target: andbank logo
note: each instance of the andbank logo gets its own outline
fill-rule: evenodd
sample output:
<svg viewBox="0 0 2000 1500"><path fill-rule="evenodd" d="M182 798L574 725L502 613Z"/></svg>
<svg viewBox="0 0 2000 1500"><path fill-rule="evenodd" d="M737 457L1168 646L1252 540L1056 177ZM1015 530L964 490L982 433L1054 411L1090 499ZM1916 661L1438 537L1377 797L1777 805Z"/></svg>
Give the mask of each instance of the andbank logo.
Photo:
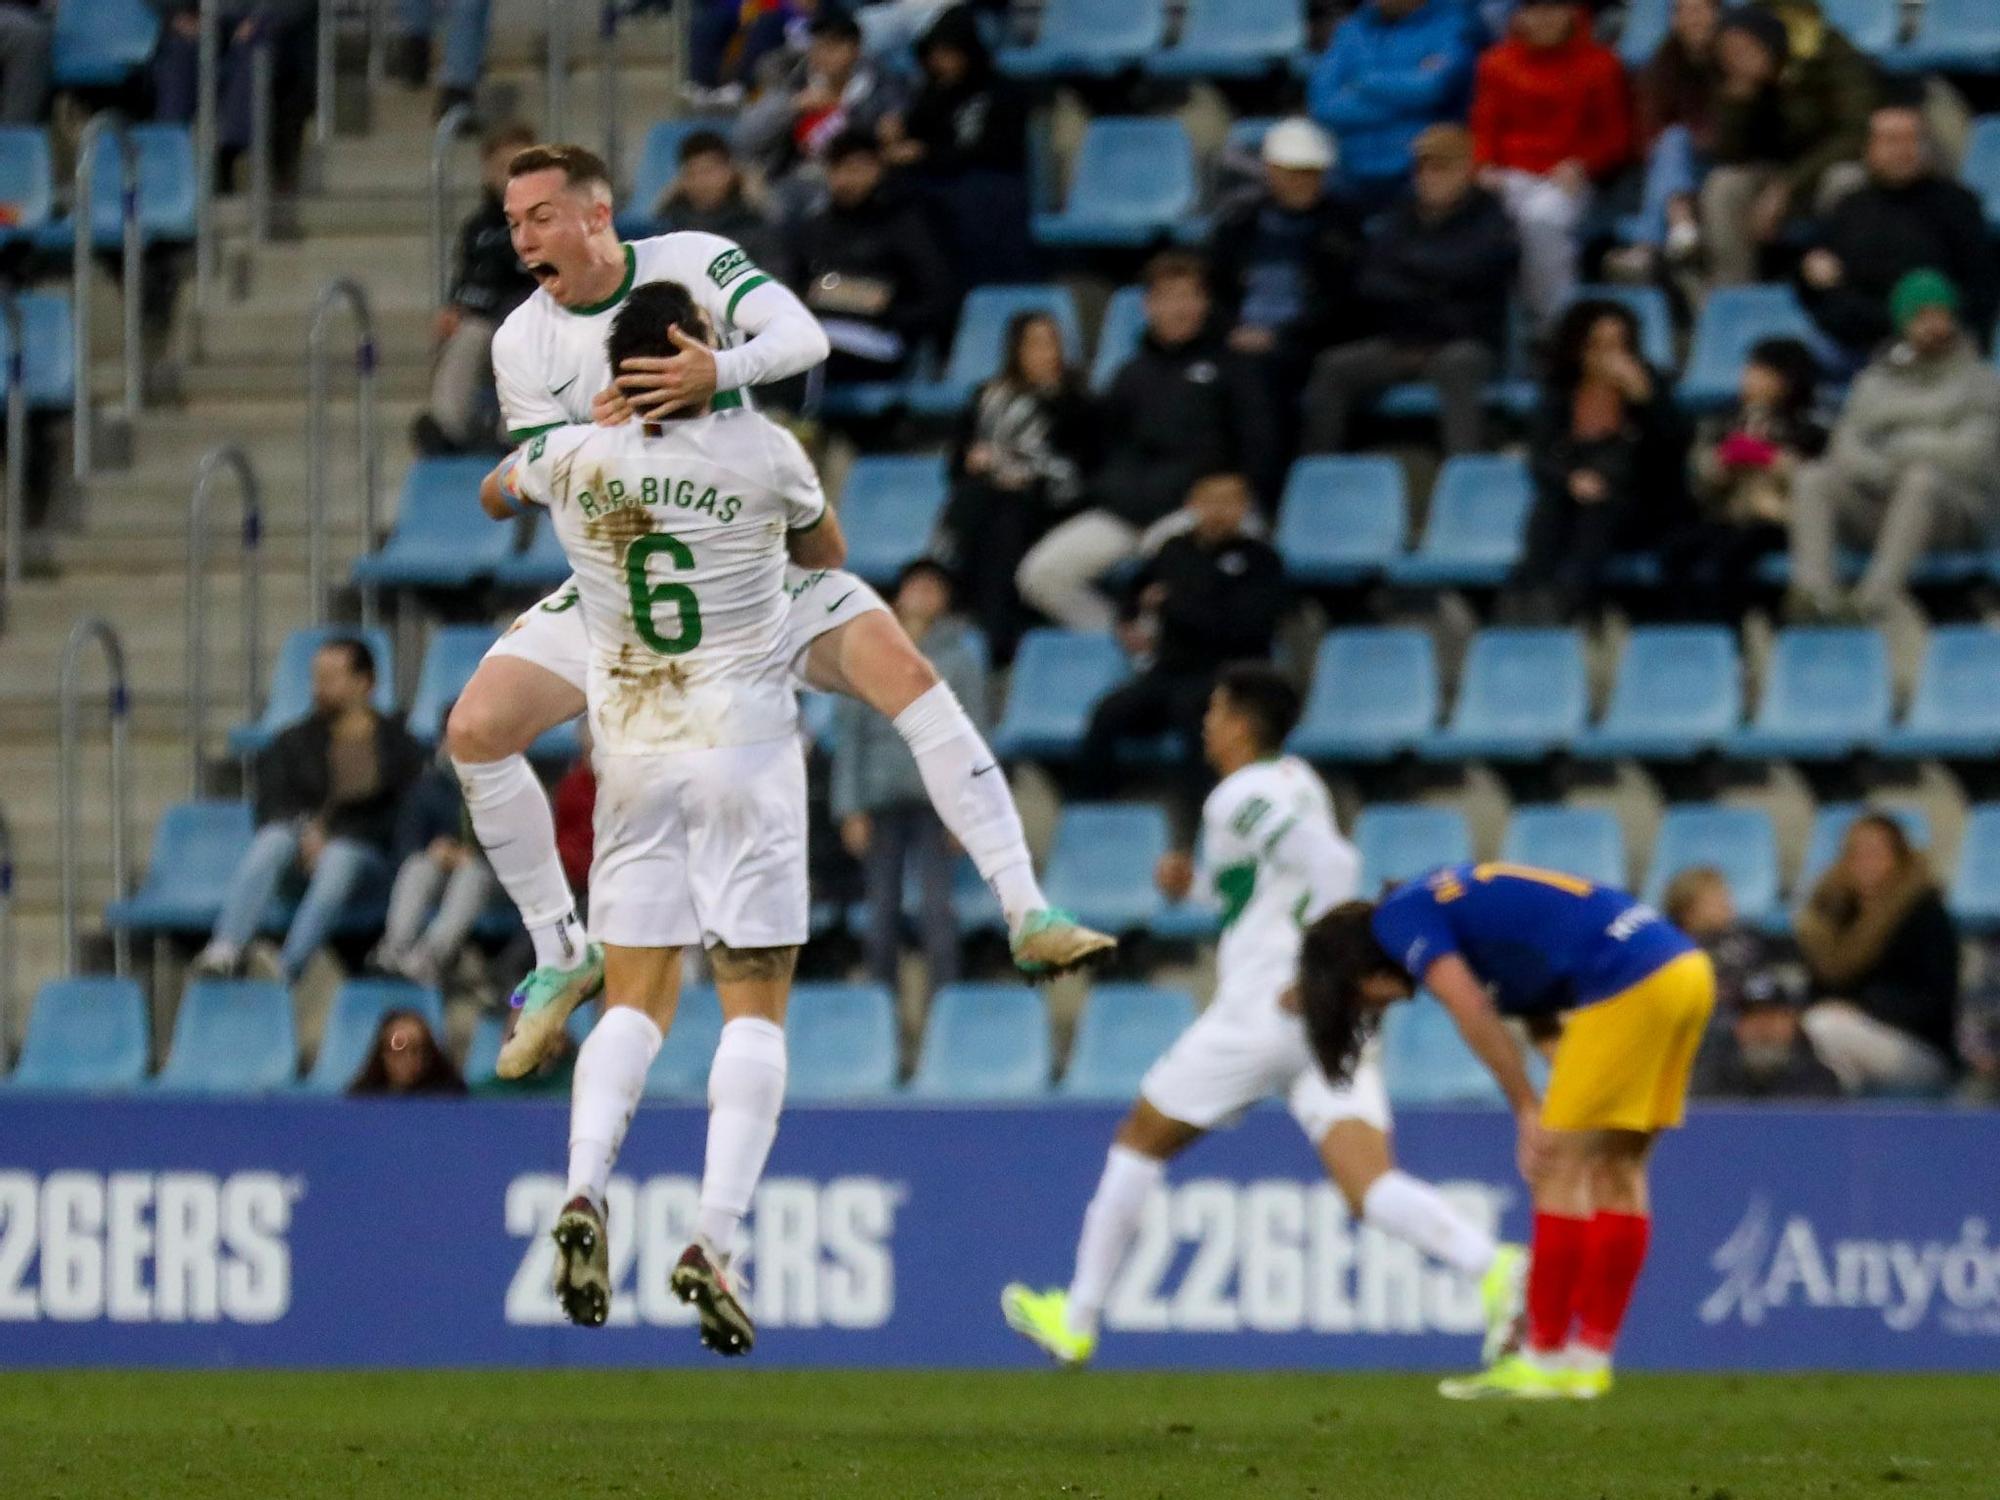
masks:
<svg viewBox="0 0 2000 1500"><path fill-rule="evenodd" d="M1826 1240L1806 1215L1792 1214L1779 1223L1768 1198L1753 1198L1742 1220L1710 1258L1721 1281L1698 1310L1703 1323L1714 1325L1732 1321L1759 1327L1770 1313L1791 1308L1876 1311L1890 1330L1907 1333L1927 1324L1951 1333L2000 1335L2000 1245L1989 1243L1987 1221L1967 1216L1955 1239L1926 1241L1861 1238Z"/></svg>

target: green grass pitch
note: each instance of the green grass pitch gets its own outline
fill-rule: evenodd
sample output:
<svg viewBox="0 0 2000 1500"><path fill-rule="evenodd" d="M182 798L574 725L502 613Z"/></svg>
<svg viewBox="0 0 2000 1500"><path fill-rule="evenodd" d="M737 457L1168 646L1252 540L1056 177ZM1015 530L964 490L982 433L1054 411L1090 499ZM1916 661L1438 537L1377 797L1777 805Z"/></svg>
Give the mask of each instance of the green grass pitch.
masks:
<svg viewBox="0 0 2000 1500"><path fill-rule="evenodd" d="M2000 1496L2000 1377L1633 1376L1597 1405L1445 1404L1424 1376L1330 1375L799 1373L720 1369L705 1372L220 1374L18 1373L0 1376L0 1493L10 1497L382 1497L845 1496L1379 1497L1431 1500L1849 1500Z"/></svg>

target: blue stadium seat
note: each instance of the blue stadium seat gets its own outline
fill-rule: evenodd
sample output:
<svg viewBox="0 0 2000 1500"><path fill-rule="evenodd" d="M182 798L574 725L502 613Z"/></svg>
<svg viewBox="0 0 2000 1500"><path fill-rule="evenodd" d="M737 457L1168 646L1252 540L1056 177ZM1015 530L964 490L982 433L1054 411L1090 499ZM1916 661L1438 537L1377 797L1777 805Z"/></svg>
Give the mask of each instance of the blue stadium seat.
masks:
<svg viewBox="0 0 2000 1500"><path fill-rule="evenodd" d="M143 1083L147 1069L148 1029L146 1000L137 983L127 978L97 976L50 980L35 995L20 1056L7 1084L15 1088L85 1091L131 1089Z"/></svg>
<svg viewBox="0 0 2000 1500"><path fill-rule="evenodd" d="M1827 20L1840 31L1860 50L1878 60L1884 60L1896 51L1898 27L1898 0L1820 0L1821 9Z"/></svg>
<svg viewBox="0 0 2000 1500"><path fill-rule="evenodd" d="M1129 1101L1136 1097L1143 1073L1197 1017L1194 1001L1182 991L1136 983L1113 983L1094 986L1081 1011L1059 1092L1073 1098L1107 1101Z"/></svg>
<svg viewBox="0 0 2000 1500"><path fill-rule="evenodd" d="M1108 389L1118 373L1136 352L1145 328L1144 289L1138 286L1125 286L1114 291L1106 303L1098 332L1090 379L1091 388L1099 394Z"/></svg>
<svg viewBox="0 0 2000 1500"><path fill-rule="evenodd" d="M1190 0L1175 46L1150 54L1146 68L1157 76L1184 78L1256 78L1283 64L1307 45L1304 6L1300 0Z"/></svg>
<svg viewBox="0 0 2000 1500"><path fill-rule="evenodd" d="M1082 363L1081 325L1070 289L1056 284L986 285L972 290L963 301L944 373L935 381L913 383L907 394L911 411L924 415L948 415L960 411L971 399L979 385L998 372L1004 360L1008 328L1015 317L1031 312L1047 314L1056 321L1062 333L1066 358L1074 368Z"/></svg>
<svg viewBox="0 0 2000 1500"><path fill-rule="evenodd" d="M1378 456L1305 456L1292 465L1281 500L1275 542L1291 579L1310 585L1351 584L1370 580L1385 570L1404 551L1406 526L1406 487L1402 467L1393 458Z"/></svg>
<svg viewBox="0 0 2000 1500"><path fill-rule="evenodd" d="M1129 662L1110 634L1036 628L1025 633L1013 667L1004 714L990 740L997 754L1007 759L1067 760L1075 755L1097 700L1129 675Z"/></svg>
<svg viewBox="0 0 2000 1500"><path fill-rule="evenodd" d="M897 1042L893 1002L886 991L873 984L807 983L796 985L790 1000L786 1025L789 1058L787 1092L790 1097L803 1100L883 1097L896 1092Z"/></svg>
<svg viewBox="0 0 2000 1500"><path fill-rule="evenodd" d="M1166 237L1198 235L1204 227L1195 216L1198 195L1193 146L1181 121L1171 118L1100 118L1089 123L1076 156L1065 206L1060 212L1035 214L1033 235L1041 244L1059 247L1143 248Z"/></svg>
<svg viewBox="0 0 2000 1500"><path fill-rule="evenodd" d="M182 994L169 1055L155 1082L162 1089L180 1092L215 1093L256 1093L279 1089L295 1080L298 1050L291 997L285 986L272 981L195 979Z"/></svg>
<svg viewBox="0 0 2000 1500"><path fill-rule="evenodd" d="M492 1082L496 1076L495 1067L503 1042L506 1022L504 1017L487 1013L477 1020L461 1073L470 1087Z"/></svg>
<svg viewBox="0 0 2000 1500"><path fill-rule="evenodd" d="M393 531L380 549L355 561L351 575L356 583L401 587L422 586L466 589L488 576L514 551L515 527L494 522L480 507L479 484L493 466L487 457L418 458L405 473Z"/></svg>
<svg viewBox="0 0 2000 1500"><path fill-rule="evenodd" d="M1687 367L1678 391L1682 405L1697 411L1717 411L1736 399L1741 369L1752 346L1770 337L1808 338L1812 326L1792 287L1784 283L1716 288L1704 304L1696 323Z"/></svg>
<svg viewBox="0 0 2000 1500"><path fill-rule="evenodd" d="M64 295L42 292L17 293L17 300L22 316L26 355L23 372L24 389L30 408L38 410L64 410L72 405L74 376L73 333L70 299ZM11 340L6 324L0 320L0 367L12 356Z"/></svg>
<svg viewBox="0 0 2000 1500"><path fill-rule="evenodd" d="M59 88L104 88L122 84L147 65L153 56L159 28L158 12L144 0L59 0L56 8L51 57L53 84Z"/></svg>
<svg viewBox="0 0 2000 1500"><path fill-rule="evenodd" d="M1382 1061L1390 1099L1396 1107L1459 1104L1503 1104L1503 1098L1490 1073L1469 1050L1447 1011L1426 992L1422 992L1412 1001L1391 1006L1384 1016L1382 1031Z"/></svg>
<svg viewBox="0 0 2000 1500"><path fill-rule="evenodd" d="M1042 882L1051 904L1074 914L1085 925L1118 935L1146 929L1165 904L1154 884L1155 867L1170 843L1166 815L1158 806L1133 803L1071 804L1063 808L1053 838Z"/></svg>
<svg viewBox="0 0 2000 1500"><path fill-rule="evenodd" d="M254 832L252 808L246 802L214 800L184 803L167 808L156 826L144 881L133 895L111 903L104 914L107 926L133 932L168 932L192 935L208 933L219 913L229 881L248 847Z"/></svg>
<svg viewBox="0 0 2000 1500"><path fill-rule="evenodd" d="M711 985L684 986L672 1024L644 1084L646 1096L655 1098L704 1099L708 1076L723 1024L718 995Z"/></svg>
<svg viewBox="0 0 2000 1500"><path fill-rule="evenodd" d="M1778 632L1767 670L1762 697L1752 723L1729 738L1728 753L1741 758L1839 759L1883 740L1890 726L1891 692L1887 644L1877 630L1854 627L1790 627Z"/></svg>
<svg viewBox="0 0 2000 1500"><path fill-rule="evenodd" d="M196 188L194 151L189 127L177 124L136 124L128 127L137 156L138 193L137 213L142 241L146 243L191 243L195 232ZM116 139L108 133L98 137L92 167L91 239L100 250L122 244L123 196L121 158ZM38 238L43 247L58 251L73 247L75 229L68 217L45 227Z"/></svg>
<svg viewBox="0 0 2000 1500"><path fill-rule="evenodd" d="M848 546L846 569L879 586L888 586L908 563L926 554L947 494L946 460L940 455L875 455L859 457L849 472L838 509Z"/></svg>
<svg viewBox="0 0 2000 1500"><path fill-rule="evenodd" d="M1963 927L1982 934L2000 931L2000 803L1988 802L1971 807L1965 826L1957 864L1948 895L1948 905Z"/></svg>
<svg viewBox="0 0 2000 1500"><path fill-rule="evenodd" d="M1465 586L1498 586L1520 558L1528 510L1532 502L1532 485L1523 459L1498 455L1464 455L1448 459L1439 470L1422 539L1414 553L1393 560L1388 571L1392 582L1406 587Z"/></svg>
<svg viewBox="0 0 2000 1500"><path fill-rule="evenodd" d="M1898 69L1917 72L1942 71L1989 75L2000 74L2000 13L1989 0L1925 0L1911 41L1893 52L1888 60Z"/></svg>
<svg viewBox="0 0 2000 1500"><path fill-rule="evenodd" d="M405 725L413 737L426 744L437 744L442 737L445 716L501 632L493 627L476 625L444 625L433 629L420 669ZM576 722L572 721L545 732L530 748L530 758L551 762L574 759L581 749Z"/></svg>
<svg viewBox="0 0 2000 1500"><path fill-rule="evenodd" d="M1974 122L1960 170L1962 180L1981 200L1989 227L2000 234L2000 113L1983 117Z"/></svg>
<svg viewBox="0 0 2000 1500"><path fill-rule="evenodd" d="M344 981L335 992L313 1066L301 1085L306 1091L328 1095L344 1093L366 1062L382 1018L394 1010L413 1010L424 1018L438 1046L444 1043L444 1018L441 998L436 990L398 979L357 978Z"/></svg>
<svg viewBox="0 0 2000 1500"><path fill-rule="evenodd" d="M1615 815L1606 808L1547 804L1516 806L1508 825L1501 852L1501 860L1563 872L1602 886L1625 888L1629 879L1623 831Z"/></svg>
<svg viewBox="0 0 2000 1500"><path fill-rule="evenodd" d="M366 642L374 655L377 677L373 703L384 715L396 712L394 660L390 638L386 630L342 626L299 629L290 633L281 646L265 709L258 722L236 726L229 732L228 745L232 755L253 755L285 729L311 712L311 662L320 645L332 638L360 638Z"/></svg>
<svg viewBox="0 0 2000 1500"><path fill-rule="evenodd" d="M1492 628L1480 631L1472 641L1448 728L1418 745L1419 754L1434 761L1479 758L1514 761L1537 760L1567 747L1583 729L1588 711L1588 686L1581 639L1567 629Z"/></svg>
<svg viewBox="0 0 2000 1500"><path fill-rule="evenodd" d="M625 238L640 238L660 232L656 206L661 196L679 174L679 152L686 138L700 131L715 131L728 140L733 124L729 118L696 116L655 122L647 131L626 200L629 206L617 215L619 232Z"/></svg>
<svg viewBox="0 0 2000 1500"><path fill-rule="evenodd" d="M1883 805L1844 802L1822 804L1815 812L1798 878L1793 887L1794 906L1808 897L1814 885L1839 856L1841 846L1852 823L1864 813L1886 813L1900 825L1913 846L1920 850L1928 850L1931 843L1929 820L1921 808L1903 804Z"/></svg>
<svg viewBox="0 0 2000 1500"><path fill-rule="evenodd" d="M1361 863L1360 890L1371 897L1385 884L1401 884L1436 867L1472 859L1471 834L1464 815L1455 809L1415 804L1380 803L1364 808L1355 822L1353 837Z"/></svg>
<svg viewBox="0 0 2000 1500"><path fill-rule="evenodd" d="M1410 627L1343 627L1328 632L1319 645L1313 679L1299 724L1288 744L1293 752L1312 761L1381 762L1412 750L1435 730L1439 711L1439 686L1433 641L1428 631Z"/></svg>
<svg viewBox="0 0 2000 1500"><path fill-rule="evenodd" d="M1673 0L1632 0L1626 8L1617 44L1619 55L1629 69L1636 71L1643 68L1669 34Z"/></svg>
<svg viewBox="0 0 2000 1500"><path fill-rule="evenodd" d="M1667 807L1656 834L1643 897L1658 907L1671 880L1686 869L1707 865L1721 869L1728 883L1743 920L1761 926L1780 911L1777 837L1769 815L1761 809L1725 805L1679 804Z"/></svg>
<svg viewBox="0 0 2000 1500"><path fill-rule="evenodd" d="M1050 0L1043 10L1036 39L1031 46L1002 48L996 61L1003 72L1019 77L1110 76L1135 66L1161 49L1165 36L1165 8L1162 0Z"/></svg>
<svg viewBox="0 0 2000 1500"><path fill-rule="evenodd" d="M1580 736L1577 753L1590 758L1634 757L1658 760L1682 760L1721 745L1737 727L1741 718L1741 669L1734 636L1727 628L1710 626L1668 626L1635 628L1628 639L1607 711L1601 723Z"/></svg>
<svg viewBox="0 0 2000 1500"><path fill-rule="evenodd" d="M48 135L42 127L29 125L0 125L0 201L9 211L9 222L0 226L0 244L35 235L50 219L53 211L52 163Z"/></svg>
<svg viewBox="0 0 2000 1500"><path fill-rule="evenodd" d="M1989 758L2000 752L2000 631L1978 625L1938 626L1930 632L1914 696L1904 721L1889 732L1879 746L1885 753L1901 757Z"/></svg>
<svg viewBox="0 0 2000 1500"><path fill-rule="evenodd" d="M537 512L529 517L528 540L524 547L497 560L492 567L493 582L505 589L546 593L562 585L572 574L571 565L545 512Z"/></svg>
<svg viewBox="0 0 2000 1500"><path fill-rule="evenodd" d="M1048 1010L1039 993L1023 984L951 984L940 989L932 1002L910 1091L923 1097L990 1101L1040 1098L1050 1089L1051 1045Z"/></svg>

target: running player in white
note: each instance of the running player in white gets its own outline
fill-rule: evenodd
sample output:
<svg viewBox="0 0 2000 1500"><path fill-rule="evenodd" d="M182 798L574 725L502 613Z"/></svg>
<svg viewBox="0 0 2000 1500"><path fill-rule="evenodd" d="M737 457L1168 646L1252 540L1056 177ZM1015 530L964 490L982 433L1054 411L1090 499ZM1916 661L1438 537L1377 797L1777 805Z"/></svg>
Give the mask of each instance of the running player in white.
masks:
<svg viewBox="0 0 2000 1500"><path fill-rule="evenodd" d="M1222 779L1203 806L1201 852L1205 883L1222 907L1217 991L1208 1009L1146 1073L1135 1106L1116 1132L1098 1188L1085 1213L1070 1287L1039 1292L1016 1282L1002 1291L1006 1322L1064 1365L1085 1364L1096 1349L1100 1315L1116 1274L1138 1232L1145 1201L1162 1180L1166 1164L1213 1128L1233 1124L1248 1107L1268 1097L1282 1096L1358 1220L1409 1242L1435 1258L1481 1280L1493 1350L1511 1326L1522 1256L1461 1214L1434 1188L1393 1166L1388 1099L1376 1051L1365 1052L1350 1083L1336 1088L1321 1071L1291 997L1305 924L1356 894L1359 858L1338 831L1329 794L1310 766L1280 751L1300 712L1296 691L1274 669L1245 663L1222 672L1202 724L1205 755ZM1169 854L1161 867L1159 885L1174 900L1188 895L1195 873L1186 855Z"/></svg>
<svg viewBox="0 0 2000 1500"><path fill-rule="evenodd" d="M689 231L623 244L613 229L611 190L603 162L578 146L540 146L516 156L504 200L516 252L541 285L495 334L492 359L504 418L516 442L563 423L654 415L713 398L719 409L740 404L748 387L804 372L827 357L826 336L801 302L726 239ZM476 833L535 943L536 966L514 994L521 1018L499 1059L503 1077L530 1071L560 1030L560 1018L599 983L601 964L586 940L558 859L548 802L523 753L540 733L582 712L589 644L567 585L524 613L484 660L455 704L445 735ZM1029 974L1055 973L1106 956L1115 943L1049 908L1037 882L1006 777L987 774L996 760L952 693L902 631L875 591L850 573L792 570L790 627L782 651L808 685L857 697L892 719L915 757L934 806L1000 900L1009 924L1016 963ZM616 385L603 347L611 318L635 282L678 280L707 316L719 348L681 336L673 354L640 361Z"/></svg>
<svg viewBox="0 0 2000 1500"><path fill-rule="evenodd" d="M535 437L486 479L481 498L499 516L516 500L544 507L571 563L588 638L587 697L598 785L590 919L604 950L606 1011L579 1051L573 1082L568 1201L555 1226L558 1297L572 1322L597 1327L609 1316L610 1283L604 1200L610 1171L678 1001L683 946L707 948L725 1020L709 1076L710 1122L696 1236L672 1274L673 1290L700 1310L703 1343L727 1355L749 1352L755 1329L729 1285L729 1253L776 1134L787 1066L783 1021L797 949L807 940L806 790L795 692L782 644L787 627L786 558L811 568L838 565L845 547L807 455L784 429L747 409L715 413L707 401L658 422L562 426ZM706 319L680 284L640 284L620 307L609 339L613 357L667 352L669 327L706 341Z"/></svg>

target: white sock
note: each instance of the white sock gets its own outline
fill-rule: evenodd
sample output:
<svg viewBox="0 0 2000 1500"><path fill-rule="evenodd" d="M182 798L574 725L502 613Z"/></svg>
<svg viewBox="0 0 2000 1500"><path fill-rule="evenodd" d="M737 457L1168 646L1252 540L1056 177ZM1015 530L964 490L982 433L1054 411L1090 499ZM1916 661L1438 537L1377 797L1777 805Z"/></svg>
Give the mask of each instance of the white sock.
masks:
<svg viewBox="0 0 2000 1500"><path fill-rule="evenodd" d="M905 708L892 722L915 758L932 805L946 827L970 855L983 879L994 889L1010 927L1048 904L1036 880L1021 821L1004 770L947 684L940 682Z"/></svg>
<svg viewBox="0 0 2000 1500"><path fill-rule="evenodd" d="M1066 1308L1071 1331L1083 1335L1094 1333L1111 1285L1137 1231L1147 1197L1164 1177L1165 1163L1116 1143L1110 1149L1098 1187L1085 1213Z"/></svg>
<svg viewBox="0 0 2000 1500"><path fill-rule="evenodd" d="M773 1021L758 1017L740 1017L724 1025L709 1074L710 1115L696 1229L698 1237L713 1249L727 1256L752 1199L777 1131L788 1074L785 1031Z"/></svg>
<svg viewBox="0 0 2000 1500"><path fill-rule="evenodd" d="M633 1114L641 1098L647 1073L663 1041L659 1027L641 1010L623 1005L610 1007L589 1034L578 1053L573 1075L567 1197L586 1195L602 1212L608 1178Z"/></svg>
<svg viewBox="0 0 2000 1500"><path fill-rule="evenodd" d="M1363 1196L1363 1222L1413 1245L1431 1257L1471 1276L1482 1276L1498 1254L1496 1240L1453 1206L1434 1186L1393 1168L1375 1181Z"/></svg>
<svg viewBox="0 0 2000 1500"><path fill-rule="evenodd" d="M524 756L517 755L491 762L452 761L476 837L500 883L519 910L534 945L537 965L573 966L584 949L585 937L558 853L554 825L547 794Z"/></svg>

